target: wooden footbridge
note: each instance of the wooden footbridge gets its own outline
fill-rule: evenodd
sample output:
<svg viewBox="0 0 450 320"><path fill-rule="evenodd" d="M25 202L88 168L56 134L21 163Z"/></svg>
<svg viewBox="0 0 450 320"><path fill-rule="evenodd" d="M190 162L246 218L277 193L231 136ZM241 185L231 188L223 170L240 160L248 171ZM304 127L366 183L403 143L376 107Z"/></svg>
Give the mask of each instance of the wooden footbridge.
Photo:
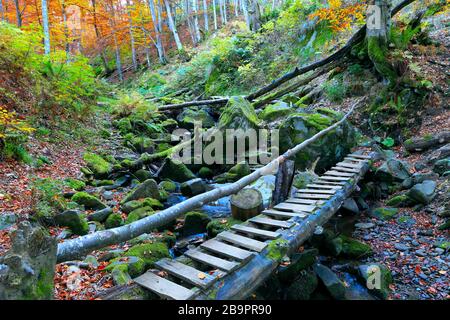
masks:
<svg viewBox="0 0 450 320"><path fill-rule="evenodd" d="M162 259L156 263L157 270L151 270L134 279L135 283L157 294L164 299L188 300L193 299L246 299L274 271L280 262L280 255L293 253L313 234L317 226L325 224L341 206L344 201L357 187L357 183L366 172L371 156L353 153L337 164L311 184L307 185L306 189L300 189L293 196L243 223L232 226L231 230L220 233L216 238L208 240L195 249L191 249L176 259ZM195 265L186 264L186 260L195 261Z"/></svg>

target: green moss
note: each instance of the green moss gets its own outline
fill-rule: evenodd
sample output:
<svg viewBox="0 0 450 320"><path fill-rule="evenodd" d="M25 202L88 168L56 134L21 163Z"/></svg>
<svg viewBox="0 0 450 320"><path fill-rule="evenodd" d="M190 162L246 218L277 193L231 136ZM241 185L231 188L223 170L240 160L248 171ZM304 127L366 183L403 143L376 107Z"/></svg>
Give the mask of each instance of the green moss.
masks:
<svg viewBox="0 0 450 320"><path fill-rule="evenodd" d="M87 166L93 173L96 177L101 178L107 176L111 169L111 164L104 160L101 156L91 153L85 153L83 156L83 160L85 161Z"/></svg>
<svg viewBox="0 0 450 320"><path fill-rule="evenodd" d="M287 240L282 239L278 239L269 243L267 247L268 252L267 257L272 260L279 262L283 259L283 257L287 254L288 248L287 244L288 244Z"/></svg>
<svg viewBox="0 0 450 320"><path fill-rule="evenodd" d="M386 202L386 205L394 207L404 207L408 206L412 204L412 200L405 194L401 195L398 195L391 198Z"/></svg>
<svg viewBox="0 0 450 320"><path fill-rule="evenodd" d="M348 237L344 235L340 235L338 238L342 239L342 248L341 255L350 258L359 258L367 256L372 254L373 252L372 248L368 245L352 238Z"/></svg>
<svg viewBox="0 0 450 320"><path fill-rule="evenodd" d="M213 171L210 169L206 167L201 167L198 173L198 175L199 177L205 179L212 178L214 175Z"/></svg>
<svg viewBox="0 0 450 320"><path fill-rule="evenodd" d="M371 215L379 219L384 220L389 220L393 218L397 215L398 211L398 209L396 208L391 208L379 207L381 208L377 208L372 211Z"/></svg>
<svg viewBox="0 0 450 320"><path fill-rule="evenodd" d="M230 98L221 115L219 119L219 127L223 128L232 129L239 129L246 130L252 128L257 129L260 124L260 120L257 115L253 107L246 99L242 97L235 96Z"/></svg>
<svg viewBox="0 0 450 320"><path fill-rule="evenodd" d="M159 200L152 198L147 198L142 201L143 206L147 206L152 208L153 209L163 209L164 207L164 206Z"/></svg>
<svg viewBox="0 0 450 320"><path fill-rule="evenodd" d="M201 212L197 212L193 211L195 212L190 212L186 213L185 218L185 220L183 228L183 235L187 236L196 234L203 233L206 231L208 223L211 221L210 217L206 214Z"/></svg>
<svg viewBox="0 0 450 320"><path fill-rule="evenodd" d="M170 258L169 250L166 244L161 242L155 242L151 243L139 244L132 247L126 252L125 256L135 256L140 258L144 260L147 269L153 267L155 262L163 258Z"/></svg>
<svg viewBox="0 0 450 320"><path fill-rule="evenodd" d="M138 257L130 256L125 257L119 257L112 260L105 269L105 271L111 272L114 268L118 268L122 271L128 273L132 277L136 277L142 274L145 270L145 264L144 260Z"/></svg>
<svg viewBox="0 0 450 320"><path fill-rule="evenodd" d="M266 106L262 112L259 115L260 118L267 121L271 121L285 116L291 113L293 113L293 111L286 102L279 102L278 103Z"/></svg>
<svg viewBox="0 0 450 320"><path fill-rule="evenodd" d="M373 37L368 37L368 52L369 56L375 67L377 71L387 79L392 86L394 84L397 77L397 75L387 59L387 55L385 45L382 44L380 39Z"/></svg>
<svg viewBox="0 0 450 320"><path fill-rule="evenodd" d="M167 192L175 192L177 187L176 188L176 184L172 181L168 180L163 180L165 181L161 181L159 185L159 188Z"/></svg>
<svg viewBox="0 0 450 320"><path fill-rule="evenodd" d="M65 182L67 186L75 190L76 191L80 191L85 189L86 185L83 181L71 178L67 178L66 180L65 178Z"/></svg>
<svg viewBox="0 0 450 320"><path fill-rule="evenodd" d="M125 223L128 224L132 223L148 216L153 214L154 212L152 208L150 207L143 207L136 209L129 214L127 218Z"/></svg>

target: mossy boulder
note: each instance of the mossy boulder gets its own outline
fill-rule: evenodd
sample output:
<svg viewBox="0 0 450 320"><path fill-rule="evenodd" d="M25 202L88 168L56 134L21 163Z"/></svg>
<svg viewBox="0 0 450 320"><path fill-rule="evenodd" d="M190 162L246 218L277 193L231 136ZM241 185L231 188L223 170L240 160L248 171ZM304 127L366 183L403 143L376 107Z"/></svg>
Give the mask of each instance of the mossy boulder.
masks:
<svg viewBox="0 0 450 320"><path fill-rule="evenodd" d="M112 166L111 164L98 155L93 153L85 153L83 156L83 160L85 161L87 166L91 171L95 177L100 179L105 177L110 173Z"/></svg>
<svg viewBox="0 0 450 320"><path fill-rule="evenodd" d="M60 226L69 227L72 233L79 235L85 235L89 232L89 228L87 220L86 215L77 210L68 210L55 216L55 220L56 224Z"/></svg>
<svg viewBox="0 0 450 320"><path fill-rule="evenodd" d="M109 215L104 224L106 229L109 229L119 227L123 224L123 220L121 215L118 213L113 213Z"/></svg>
<svg viewBox="0 0 450 320"><path fill-rule="evenodd" d="M441 176L445 175L443 174L450 171L450 158L446 158L446 159L437 160L433 166L433 171L440 175Z"/></svg>
<svg viewBox="0 0 450 320"><path fill-rule="evenodd" d="M159 185L158 184L160 190L163 190L170 193L175 192L177 189L177 184L172 181L168 180L164 180L160 182Z"/></svg>
<svg viewBox="0 0 450 320"><path fill-rule="evenodd" d="M121 118L123 119L118 120L115 124L121 134L124 135L132 131L133 128L131 122L129 118Z"/></svg>
<svg viewBox="0 0 450 320"><path fill-rule="evenodd" d="M161 128L162 128L167 132L171 132L177 128L178 127L178 123L175 119L169 118L160 123Z"/></svg>
<svg viewBox="0 0 450 320"><path fill-rule="evenodd" d="M408 197L408 195L404 194L400 194L402 195L398 195L391 197L388 201L387 199L386 205L393 207L398 207L396 208L402 207L406 207L411 206L414 202L413 200Z"/></svg>
<svg viewBox="0 0 450 320"><path fill-rule="evenodd" d="M185 220L183 228L183 234L184 236L188 236L206 232L208 223L211 222L211 219L207 214L199 212L188 212L185 216Z"/></svg>
<svg viewBox="0 0 450 320"><path fill-rule="evenodd" d="M65 178L65 184L76 191L81 191L85 189L86 185L87 184L83 181L76 179L71 178L67 178L66 180Z"/></svg>
<svg viewBox="0 0 450 320"><path fill-rule="evenodd" d="M198 172L198 176L203 179L209 179L213 177L214 175L213 171L210 168L206 167L202 167Z"/></svg>
<svg viewBox="0 0 450 320"><path fill-rule="evenodd" d="M422 183L420 183L413 186L408 192L408 197L414 201L415 202L421 204L428 204L431 202L435 195L435 190L437 185L435 181L430 180L426 180Z"/></svg>
<svg viewBox="0 0 450 320"><path fill-rule="evenodd" d="M411 176L410 171L410 166L405 162L400 160L394 159L389 159L385 162L376 170L375 175L378 180L390 183L395 182L402 182Z"/></svg>
<svg viewBox="0 0 450 320"><path fill-rule="evenodd" d="M146 268L150 268L154 266L154 263L163 258L170 258L170 254L168 248L166 244L162 242L156 242L152 243L139 244L132 247L125 253L125 256L133 256L141 258L145 263Z"/></svg>
<svg viewBox="0 0 450 320"><path fill-rule="evenodd" d="M340 127L325 135L317 141L313 143L300 152L296 154L295 158L296 166L299 170L303 170L312 166L315 161L319 159L317 163L316 168L320 170L327 168L342 160L345 155L349 153L351 148L357 144L357 137L355 129L346 121ZM341 119L342 115L335 115L331 113L326 114L322 109L321 113L316 113L312 114L306 113L295 113L290 115L280 124L279 131L279 137L280 153L282 153L306 140Z"/></svg>
<svg viewBox="0 0 450 320"><path fill-rule="evenodd" d="M216 182L221 183L230 182L234 182L240 179L245 176L249 175L251 172L249 164L245 161L242 161L234 166L227 172L223 174L218 176L215 178Z"/></svg>
<svg viewBox="0 0 450 320"><path fill-rule="evenodd" d="M294 110L285 102L280 101L280 102L266 106L262 112L259 115L260 118L267 121L272 121L288 115L294 112Z"/></svg>
<svg viewBox="0 0 450 320"><path fill-rule="evenodd" d="M152 208L147 206L148 207L143 207L136 209L129 213L125 222L127 224L129 224L139 220L148 216L152 215L154 212Z"/></svg>
<svg viewBox="0 0 450 320"><path fill-rule="evenodd" d="M164 207L162 203L159 200L151 198L144 198L146 199L135 200L129 201L121 205L121 209L124 213L128 214L135 210L140 208L143 207L150 207L153 209L161 209Z"/></svg>
<svg viewBox="0 0 450 320"><path fill-rule="evenodd" d="M321 264L318 263L313 266L314 271L321 281L329 293L334 299L341 300L345 299L345 285L331 269Z"/></svg>
<svg viewBox="0 0 450 320"><path fill-rule="evenodd" d="M180 127L187 129L194 129L194 122L199 122L203 128L210 128L214 126L215 122L213 118L205 109L201 108L186 108L177 116L177 120Z"/></svg>
<svg viewBox="0 0 450 320"><path fill-rule="evenodd" d="M161 179L167 179L178 182L183 182L197 178L194 174L184 163L179 160L167 158L164 162L160 169L158 177Z"/></svg>
<svg viewBox="0 0 450 320"><path fill-rule="evenodd" d="M90 210L100 210L106 208L107 206L103 203L96 197L87 193L88 192L77 192L72 196L71 200L76 203L80 205L84 206L85 209Z"/></svg>
<svg viewBox="0 0 450 320"><path fill-rule="evenodd" d="M217 236L220 232L228 230L233 226L231 225L242 223L242 221L234 219L230 217L231 218L223 218L215 219L208 223L206 227L207 233L209 238L213 238Z"/></svg>
<svg viewBox="0 0 450 320"><path fill-rule="evenodd" d="M145 272L145 264L144 260L138 257L132 256L127 256L125 257L118 257L110 261L110 262L105 269L105 271L111 272L113 269L118 268L127 273L133 278L138 276Z"/></svg>
<svg viewBox="0 0 450 320"><path fill-rule="evenodd" d="M203 193L206 191L206 184L201 178L197 178L182 183L180 186L180 190L183 195L190 197Z"/></svg>
<svg viewBox="0 0 450 320"><path fill-rule="evenodd" d="M355 239L349 237L344 235L340 235L339 237L342 241L342 250L340 254L340 255L345 257L348 258L354 258L356 259L368 256L372 254L373 252L372 248L368 245Z"/></svg>
<svg viewBox="0 0 450 320"><path fill-rule="evenodd" d="M155 180L151 179L148 179L133 189L121 202L123 204L130 201L148 198L160 199L159 191L158 186Z"/></svg>
<svg viewBox="0 0 450 320"><path fill-rule="evenodd" d="M230 97L228 102L222 111L221 115L219 119L219 127L223 129L243 129L241 130L255 129L259 128L261 120L258 117L252 105L243 97L234 96Z"/></svg>
<svg viewBox="0 0 450 320"><path fill-rule="evenodd" d="M126 285L132 282L132 280L129 274L121 268L119 267L117 267L113 269L111 273L111 277L113 278L113 281L116 286L125 285Z"/></svg>
<svg viewBox="0 0 450 320"><path fill-rule="evenodd" d="M377 218L377 219L385 221L393 219L398 213L398 209L396 208L379 207L372 210L370 213L371 216Z"/></svg>
<svg viewBox="0 0 450 320"><path fill-rule="evenodd" d="M152 178L152 175L150 171L142 169L140 169L134 173L134 175L140 182L144 182L145 181Z"/></svg>
<svg viewBox="0 0 450 320"><path fill-rule="evenodd" d="M363 282L368 288L370 292L382 299L387 299L390 291L389 285L393 283L393 278L391 273L389 269L385 265L379 264L372 264L368 265L360 265L358 268L358 273L361 278Z"/></svg>

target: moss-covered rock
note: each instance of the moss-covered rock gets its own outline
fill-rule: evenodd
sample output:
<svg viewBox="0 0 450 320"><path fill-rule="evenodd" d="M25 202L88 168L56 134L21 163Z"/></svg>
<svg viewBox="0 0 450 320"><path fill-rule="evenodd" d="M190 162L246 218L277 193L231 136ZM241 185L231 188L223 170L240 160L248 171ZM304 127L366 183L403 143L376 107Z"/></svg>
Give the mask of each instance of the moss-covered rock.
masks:
<svg viewBox="0 0 450 320"><path fill-rule="evenodd" d="M394 159L389 159L381 165L376 171L375 175L378 180L390 183L395 182L401 182L405 180L410 177L410 169L409 165L405 162L400 160Z"/></svg>
<svg viewBox="0 0 450 320"><path fill-rule="evenodd" d="M248 130L252 128L257 129L260 124L260 120L257 115L253 107L245 98L235 96L230 98L227 104L224 108L219 119L219 128L236 129Z"/></svg>
<svg viewBox="0 0 450 320"><path fill-rule="evenodd" d="M446 158L446 159L437 160L433 166L433 171L442 176L447 172L450 171L450 158Z"/></svg>
<svg viewBox="0 0 450 320"><path fill-rule="evenodd" d="M162 242L156 242L152 243L139 244L132 247L125 253L125 256L135 256L140 258L144 260L146 268L150 268L154 266L154 263L163 258L170 258L170 254L168 248L166 244Z"/></svg>
<svg viewBox="0 0 450 320"><path fill-rule="evenodd" d="M118 268L127 273L133 278L138 276L145 272L145 262L141 258L133 256L129 256L125 257L119 257L112 260L110 262L105 269L105 271L111 272L113 269Z"/></svg>
<svg viewBox="0 0 450 320"><path fill-rule="evenodd" d="M341 300L345 298L345 285L330 268L318 263L314 265L314 271L317 275L326 288L327 290L334 299Z"/></svg>
<svg viewBox="0 0 450 320"><path fill-rule="evenodd" d="M344 235L340 235L338 238L342 239L342 248L341 255L348 258L353 258L357 259L363 257L371 255L373 252L372 248L368 245L355 239L348 237Z"/></svg>
<svg viewBox="0 0 450 320"><path fill-rule="evenodd" d="M214 126L215 122L213 118L205 109L201 108L186 108L177 116L177 120L180 127L187 129L194 129L194 122L199 122L203 128L210 128Z"/></svg>
<svg viewBox="0 0 450 320"><path fill-rule="evenodd" d="M192 171L188 169L186 165L180 161L175 159L167 158L160 169L159 174L159 179L167 179L178 182L183 182L197 178Z"/></svg>
<svg viewBox="0 0 450 320"><path fill-rule="evenodd" d="M281 262L284 257L287 253L288 249L288 243L286 240L282 239L276 239L278 240L271 241L267 247L268 251L267 258L279 262Z"/></svg>
<svg viewBox="0 0 450 320"><path fill-rule="evenodd" d="M169 118L160 123L160 126L167 132L171 132L177 128L178 127L178 123L175 119Z"/></svg>
<svg viewBox="0 0 450 320"><path fill-rule="evenodd" d="M188 236L206 232L208 223L211 222L211 219L207 214L199 212L188 212L185 216L185 220L183 228L183 234L184 236Z"/></svg>
<svg viewBox="0 0 450 320"><path fill-rule="evenodd" d="M310 249L300 253L295 253L291 256L289 265L285 266L282 265L278 267L278 271L277 273L279 280L286 283L291 282L299 275L301 271L307 269L315 263L318 253L318 249Z"/></svg>
<svg viewBox="0 0 450 320"><path fill-rule="evenodd" d="M85 192L78 192L73 195L71 199L72 201L84 206L86 210L100 210L106 208L107 206L103 203L96 197Z"/></svg>
<svg viewBox="0 0 450 320"><path fill-rule="evenodd" d="M90 153L85 153L83 156L83 160L85 161L88 168L92 171L93 175L97 178L104 178L110 173L112 166L112 165L105 160L100 156L96 154Z"/></svg>
<svg viewBox="0 0 450 320"><path fill-rule="evenodd" d="M413 204L413 201L405 194L400 194L402 195L397 195L390 198L386 203L386 205L393 207L407 207Z"/></svg>
<svg viewBox="0 0 450 320"><path fill-rule="evenodd" d="M140 184L128 194L127 195L121 202L123 204L130 201L148 198L160 199L160 196L158 186L155 180L151 179L149 179Z"/></svg>
<svg viewBox="0 0 450 320"><path fill-rule="evenodd" d="M369 265L361 265L358 267L359 275L362 279L364 284L366 285L370 292L374 294L383 299L387 299L390 291L389 285L393 283L392 275L390 271L386 266L379 264L373 264Z"/></svg>
<svg viewBox="0 0 450 320"><path fill-rule="evenodd" d="M65 181L66 185L75 190L76 191L81 191L85 189L86 185L87 184L83 181L76 179L70 178L66 178Z"/></svg>
<svg viewBox="0 0 450 320"><path fill-rule="evenodd" d="M89 232L89 228L87 220L86 215L82 213L77 210L68 210L55 216L55 222L60 226L69 227L72 233L79 235L85 235Z"/></svg>
<svg viewBox="0 0 450 320"><path fill-rule="evenodd" d="M190 197L203 193L206 191L206 184L201 178L197 178L182 183L180 186L180 190L183 195Z"/></svg>
<svg viewBox="0 0 450 320"><path fill-rule="evenodd" d="M396 208L391 208L382 207L372 210L370 213L371 216L376 218L382 220L386 221L392 219L397 215L398 211L398 209Z"/></svg>
<svg viewBox="0 0 450 320"><path fill-rule="evenodd" d="M294 112L294 110L285 102L277 102L277 103L266 106L262 112L259 115L260 118L267 121L272 121L288 115Z"/></svg>
<svg viewBox="0 0 450 320"><path fill-rule="evenodd" d="M310 299L311 294L314 292L318 285L318 279L315 273L311 271L303 270L298 273L296 279L291 281L292 284L287 288L286 293L288 300L306 300Z"/></svg>
<svg viewBox="0 0 450 320"><path fill-rule="evenodd" d="M137 209L136 209L129 213L125 222L127 224L129 224L139 220L153 214L154 212L152 208L150 207L142 207Z"/></svg>
<svg viewBox="0 0 450 320"><path fill-rule="evenodd" d="M132 280L129 274L120 267L117 267L112 270L111 275L113 279L114 284L118 286L120 285L124 285L128 284L132 282Z"/></svg>
<svg viewBox="0 0 450 320"><path fill-rule="evenodd" d="M170 193L175 192L177 189L177 184L172 181L168 180L164 180L160 182L159 185L158 184L160 190L163 190Z"/></svg>
<svg viewBox="0 0 450 320"><path fill-rule="evenodd" d="M122 225L123 224L123 220L121 215L118 213L113 213L109 215L104 224L106 229L109 229L118 227Z"/></svg>
<svg viewBox="0 0 450 320"><path fill-rule="evenodd" d="M296 167L301 170L311 167L314 162L319 158L316 168L320 170L327 168L342 160L345 155L349 153L351 148L357 144L357 137L355 129L347 122L346 122L338 128L327 134L297 154L295 158ZM335 116L328 114L316 113L312 114L304 113L294 113L280 124L279 131L280 154L302 142L322 130L330 126L341 118L343 115Z"/></svg>
<svg viewBox="0 0 450 320"><path fill-rule="evenodd" d="M209 238L213 238L217 236L220 232L228 230L235 224L243 223L242 222L242 221L234 219L230 217L231 218L223 218L215 219L208 223L206 227L207 233Z"/></svg>
<svg viewBox="0 0 450 320"><path fill-rule="evenodd" d="M214 175L213 171L210 168L206 167L202 167L198 172L198 176L203 179L209 179L213 177Z"/></svg>
<svg viewBox="0 0 450 320"><path fill-rule="evenodd" d="M133 211L142 207L150 207L153 209L161 209L164 207L162 203L159 200L151 198L146 198L144 199L128 201L121 206L122 211L127 214L131 213Z"/></svg>
<svg viewBox="0 0 450 320"><path fill-rule="evenodd" d="M414 185L408 192L408 197L414 201L415 202L421 204L428 204L431 202L435 195L435 190L437 185L435 181L429 180L425 180L424 182Z"/></svg>
<svg viewBox="0 0 450 320"><path fill-rule="evenodd" d="M144 182L145 181L152 178L152 175L150 171L142 169L140 169L134 173L134 175L140 182Z"/></svg>

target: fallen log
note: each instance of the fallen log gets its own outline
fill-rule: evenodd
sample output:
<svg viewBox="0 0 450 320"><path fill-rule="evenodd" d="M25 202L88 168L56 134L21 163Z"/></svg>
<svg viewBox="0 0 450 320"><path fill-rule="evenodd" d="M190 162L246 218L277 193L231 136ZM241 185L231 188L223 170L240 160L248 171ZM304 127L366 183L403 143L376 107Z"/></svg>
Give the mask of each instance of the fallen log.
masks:
<svg viewBox="0 0 450 320"><path fill-rule="evenodd" d="M203 100L193 101L177 104L171 104L162 106L158 108L158 111L167 111L174 110L186 107L204 105L222 105L227 103L228 102L228 98L221 98L223 99Z"/></svg>
<svg viewBox="0 0 450 320"><path fill-rule="evenodd" d="M236 194L231 196L230 201L231 212L233 217L238 220L244 221L256 216L262 212L263 208L263 201L261 193L255 189L248 188L240 191Z"/></svg>
<svg viewBox="0 0 450 320"><path fill-rule="evenodd" d="M431 135L427 135L422 137L415 137L404 142L405 149L410 152L419 152L424 151L433 147L445 144L450 142L450 131L444 131L439 133Z"/></svg>
<svg viewBox="0 0 450 320"><path fill-rule="evenodd" d="M97 232L66 241L59 244L57 255L58 262L70 260L75 260L95 250L103 248L107 246L119 243L135 238L156 228L164 225L174 220L183 214L202 206L202 205L236 193L248 185L254 182L263 176L274 173L278 170L279 165L312 143L316 141L345 122L355 109L364 99L359 99L344 116L341 120L314 135L278 157L265 166L231 184L224 186L215 189L188 199L178 204L147 217L127 225Z"/></svg>

